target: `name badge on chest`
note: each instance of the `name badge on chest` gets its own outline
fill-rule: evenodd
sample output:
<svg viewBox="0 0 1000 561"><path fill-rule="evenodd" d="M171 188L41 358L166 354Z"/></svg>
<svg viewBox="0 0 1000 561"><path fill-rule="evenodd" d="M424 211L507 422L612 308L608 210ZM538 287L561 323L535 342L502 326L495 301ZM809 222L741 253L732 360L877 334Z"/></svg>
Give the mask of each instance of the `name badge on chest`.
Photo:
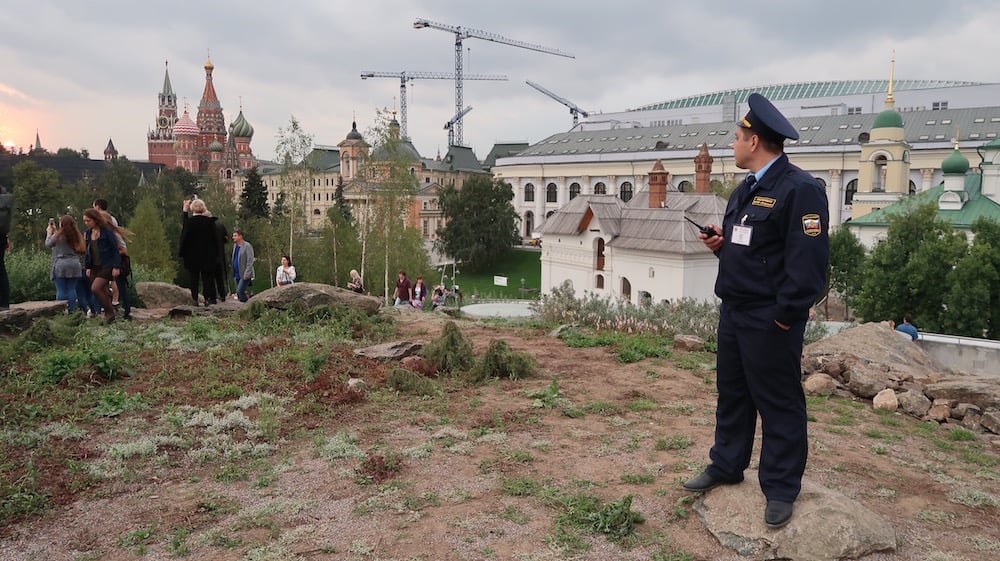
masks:
<svg viewBox="0 0 1000 561"><path fill-rule="evenodd" d="M734 225L732 231L732 242L737 245L748 246L750 245L753 230L752 226L740 225Z"/></svg>

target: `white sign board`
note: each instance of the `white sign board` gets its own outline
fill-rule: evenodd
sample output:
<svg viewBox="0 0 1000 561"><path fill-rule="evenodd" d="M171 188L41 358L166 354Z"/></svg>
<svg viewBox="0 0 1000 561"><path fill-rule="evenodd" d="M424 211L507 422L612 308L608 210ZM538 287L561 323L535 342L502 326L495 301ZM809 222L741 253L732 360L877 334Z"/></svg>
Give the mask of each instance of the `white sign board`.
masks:
<svg viewBox="0 0 1000 561"><path fill-rule="evenodd" d="M497 286L502 286L506 287L507 285L507 277L503 276L494 276L494 284Z"/></svg>

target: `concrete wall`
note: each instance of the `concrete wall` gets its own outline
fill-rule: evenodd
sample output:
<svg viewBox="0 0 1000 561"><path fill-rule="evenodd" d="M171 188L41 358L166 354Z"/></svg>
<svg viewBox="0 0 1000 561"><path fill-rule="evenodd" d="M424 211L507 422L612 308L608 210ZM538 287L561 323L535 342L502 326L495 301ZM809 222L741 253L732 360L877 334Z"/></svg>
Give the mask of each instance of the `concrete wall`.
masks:
<svg viewBox="0 0 1000 561"><path fill-rule="evenodd" d="M1000 378L1000 342L989 340L925 333L921 333L917 344L940 363L954 370L968 374L993 376Z"/></svg>

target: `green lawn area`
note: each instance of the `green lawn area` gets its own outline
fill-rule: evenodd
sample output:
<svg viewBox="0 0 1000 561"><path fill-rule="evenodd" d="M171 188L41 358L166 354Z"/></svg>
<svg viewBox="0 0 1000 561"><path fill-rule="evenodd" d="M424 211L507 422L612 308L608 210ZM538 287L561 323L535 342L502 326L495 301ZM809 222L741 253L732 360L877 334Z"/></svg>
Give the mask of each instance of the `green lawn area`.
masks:
<svg viewBox="0 0 1000 561"><path fill-rule="evenodd" d="M462 265L458 266L457 282L446 278L446 285L458 284L465 298L465 303L469 303L472 295L477 295L481 298L494 299L537 299L541 276L540 251L532 250L514 249L504 258L480 272L470 273L463 272ZM498 286L494 284L494 275L507 277L507 286ZM532 288L536 290L522 294L520 290L522 277L526 288ZM440 275L427 284L433 286L440 282ZM445 273L450 277L453 269L449 266Z"/></svg>

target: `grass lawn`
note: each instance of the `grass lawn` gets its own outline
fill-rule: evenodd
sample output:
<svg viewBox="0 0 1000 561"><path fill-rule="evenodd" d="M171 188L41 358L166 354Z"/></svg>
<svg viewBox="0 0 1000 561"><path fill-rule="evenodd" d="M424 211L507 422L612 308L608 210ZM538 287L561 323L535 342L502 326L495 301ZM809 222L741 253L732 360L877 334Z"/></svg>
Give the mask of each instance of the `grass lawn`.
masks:
<svg viewBox="0 0 1000 561"><path fill-rule="evenodd" d="M516 299L526 298L537 299L541 276L540 259L541 252L537 250L514 249L503 258L480 272L466 273L460 264L456 282L446 278L447 285L458 284L465 297L465 303L470 303L471 295L477 295L481 298ZM494 284L494 276L507 276L507 286L498 286ZM520 290L522 277L526 288L535 288L535 291L522 294ZM432 279L431 287L440 282L440 277ZM453 270L449 266L444 274L451 276Z"/></svg>

